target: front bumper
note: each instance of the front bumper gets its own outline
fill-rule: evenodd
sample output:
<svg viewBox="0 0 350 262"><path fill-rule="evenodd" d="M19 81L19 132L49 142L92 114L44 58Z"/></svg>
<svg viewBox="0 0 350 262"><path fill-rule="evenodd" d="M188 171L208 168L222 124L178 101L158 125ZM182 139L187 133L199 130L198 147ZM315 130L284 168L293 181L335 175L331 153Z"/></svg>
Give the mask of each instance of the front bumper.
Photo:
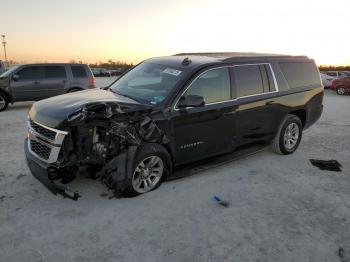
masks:
<svg viewBox="0 0 350 262"><path fill-rule="evenodd" d="M55 182L49 179L49 165L33 155L29 150L28 143L28 139L27 137L24 144L24 148L26 159L27 164L33 176L38 180L51 192L55 195L59 194L63 196L64 198L68 198L76 201L81 196L76 192L72 192L67 189L68 188L63 185L59 185L55 184Z"/></svg>

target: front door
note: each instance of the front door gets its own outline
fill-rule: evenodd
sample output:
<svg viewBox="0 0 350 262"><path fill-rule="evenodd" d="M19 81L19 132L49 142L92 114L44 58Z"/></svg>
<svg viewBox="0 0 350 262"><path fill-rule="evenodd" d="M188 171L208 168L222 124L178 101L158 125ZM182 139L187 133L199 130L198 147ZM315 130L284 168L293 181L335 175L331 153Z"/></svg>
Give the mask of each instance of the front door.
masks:
<svg viewBox="0 0 350 262"><path fill-rule="evenodd" d="M43 76L42 71L42 67L38 66L25 66L13 74L19 78L14 79L13 77L10 81L10 84L14 101L34 101L42 95L39 87Z"/></svg>
<svg viewBox="0 0 350 262"><path fill-rule="evenodd" d="M233 148L234 140L236 109L236 101L232 101L230 78L228 68L215 68L204 72L190 84L187 90L182 96L191 95L198 95L203 97L205 102L205 106L180 109L175 104L172 120L175 140L174 141L176 160L176 164L181 164L198 160L230 151Z"/></svg>

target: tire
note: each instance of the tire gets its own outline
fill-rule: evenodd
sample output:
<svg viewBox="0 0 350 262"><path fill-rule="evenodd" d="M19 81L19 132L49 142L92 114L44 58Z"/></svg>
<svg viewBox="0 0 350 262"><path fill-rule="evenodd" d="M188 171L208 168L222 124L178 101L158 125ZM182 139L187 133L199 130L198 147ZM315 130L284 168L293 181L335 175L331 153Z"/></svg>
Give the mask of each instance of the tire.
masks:
<svg viewBox="0 0 350 262"><path fill-rule="evenodd" d="M72 92L82 91L82 89L80 88L73 88L67 91L69 92L66 93L74 93Z"/></svg>
<svg viewBox="0 0 350 262"><path fill-rule="evenodd" d="M9 103L9 99L7 95L5 93L1 92L0 93L0 112L6 110L6 107L7 109Z"/></svg>
<svg viewBox="0 0 350 262"><path fill-rule="evenodd" d="M122 195L128 197L133 197L145 193L149 192L159 187L166 176L170 175L172 168L172 164L170 156L167 150L162 146L158 144L149 143L145 143L139 147L135 157L133 169L124 182L125 189L123 190ZM141 168L142 164L141 163L145 164L144 169ZM146 168L147 164L150 168ZM157 170L159 174L155 171Z"/></svg>
<svg viewBox="0 0 350 262"><path fill-rule="evenodd" d="M344 86L340 86L336 88L336 91L338 95L346 95L347 93L347 91L345 87Z"/></svg>
<svg viewBox="0 0 350 262"><path fill-rule="evenodd" d="M303 127L300 118L292 114L288 114L284 119L280 125L276 134L276 135L271 144L272 151L278 154L287 155L295 152L299 145L302 137L302 131Z"/></svg>

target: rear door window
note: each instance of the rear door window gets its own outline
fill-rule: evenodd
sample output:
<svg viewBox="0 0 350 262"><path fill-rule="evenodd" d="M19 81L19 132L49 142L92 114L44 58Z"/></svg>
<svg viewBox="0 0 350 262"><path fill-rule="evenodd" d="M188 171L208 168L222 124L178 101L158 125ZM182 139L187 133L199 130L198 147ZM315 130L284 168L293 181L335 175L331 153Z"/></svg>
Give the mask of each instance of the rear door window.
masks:
<svg viewBox="0 0 350 262"><path fill-rule="evenodd" d="M237 97L241 97L259 94L264 93L264 89L263 78L261 72L260 66L258 65L246 65L242 66L236 66L232 67L233 74L236 87Z"/></svg>
<svg viewBox="0 0 350 262"><path fill-rule="evenodd" d="M65 67L63 66L45 66L44 68L44 72L45 78L66 78L66 74Z"/></svg>
<svg viewBox="0 0 350 262"><path fill-rule="evenodd" d="M203 97L206 104L225 101L230 100L231 98L230 76L229 75L228 68L219 68L215 69L212 69L206 72L201 75L195 80L191 84L187 91L186 91L185 95L198 95Z"/></svg>
<svg viewBox="0 0 350 262"><path fill-rule="evenodd" d="M41 75L42 67L36 66L29 66L20 70L16 73L19 77L19 81L31 80L36 79L40 79L41 77Z"/></svg>
<svg viewBox="0 0 350 262"><path fill-rule="evenodd" d="M71 66L72 73L74 78L82 78L87 77L87 74L84 67L82 66Z"/></svg>

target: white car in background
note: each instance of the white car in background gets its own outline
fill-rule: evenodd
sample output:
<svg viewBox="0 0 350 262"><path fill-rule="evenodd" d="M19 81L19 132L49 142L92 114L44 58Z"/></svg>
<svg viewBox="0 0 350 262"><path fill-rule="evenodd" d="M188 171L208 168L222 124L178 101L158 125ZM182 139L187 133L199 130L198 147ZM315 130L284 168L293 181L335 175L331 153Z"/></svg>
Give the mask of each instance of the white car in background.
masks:
<svg viewBox="0 0 350 262"><path fill-rule="evenodd" d="M322 79L322 83L325 88L330 88L332 84L332 81L338 77L331 76L326 74L320 73L321 79Z"/></svg>

